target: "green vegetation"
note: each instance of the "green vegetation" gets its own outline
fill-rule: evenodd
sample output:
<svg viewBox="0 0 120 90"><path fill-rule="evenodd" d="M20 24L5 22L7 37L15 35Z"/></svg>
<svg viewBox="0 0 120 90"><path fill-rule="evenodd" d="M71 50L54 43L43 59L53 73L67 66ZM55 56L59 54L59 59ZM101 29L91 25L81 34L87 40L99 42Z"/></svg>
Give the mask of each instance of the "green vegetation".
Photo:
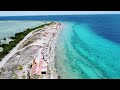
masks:
<svg viewBox="0 0 120 90"><path fill-rule="evenodd" d="M1 52L0 53L0 62L2 58L7 54L8 54L11 49L16 46L16 44L20 42L27 34L36 29L41 28L42 28L47 25L47 26L53 23L53 22L50 23L44 24L37 27L31 29L29 28L22 32L17 33L16 32L15 37L11 37L11 39L15 40L13 41L12 41L8 44L4 44L0 45L0 47L3 47L3 51Z"/></svg>
<svg viewBox="0 0 120 90"><path fill-rule="evenodd" d="M26 79L26 76L24 75L23 74L22 79Z"/></svg>
<svg viewBox="0 0 120 90"><path fill-rule="evenodd" d="M30 41L26 42L25 44L23 44L22 48L23 48L28 45L29 45L34 41ZM21 48L21 47L20 46L20 48Z"/></svg>
<svg viewBox="0 0 120 90"><path fill-rule="evenodd" d="M23 70L23 69L22 65L18 65L17 68L17 70Z"/></svg>
<svg viewBox="0 0 120 90"><path fill-rule="evenodd" d="M14 77L12 78L14 79L18 79L18 77L16 76Z"/></svg>
<svg viewBox="0 0 120 90"><path fill-rule="evenodd" d="M17 73L16 75L14 72L11 78L12 79L18 79Z"/></svg>

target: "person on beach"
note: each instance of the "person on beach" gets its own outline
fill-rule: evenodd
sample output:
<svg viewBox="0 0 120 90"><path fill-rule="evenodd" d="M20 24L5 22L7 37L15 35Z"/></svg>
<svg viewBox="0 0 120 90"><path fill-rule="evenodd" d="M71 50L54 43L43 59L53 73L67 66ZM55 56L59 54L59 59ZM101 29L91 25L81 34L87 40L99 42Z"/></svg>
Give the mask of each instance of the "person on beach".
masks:
<svg viewBox="0 0 120 90"><path fill-rule="evenodd" d="M44 53L42 52L41 53L43 57L42 58L44 61Z"/></svg>
<svg viewBox="0 0 120 90"><path fill-rule="evenodd" d="M27 78L30 79L30 73L27 69Z"/></svg>

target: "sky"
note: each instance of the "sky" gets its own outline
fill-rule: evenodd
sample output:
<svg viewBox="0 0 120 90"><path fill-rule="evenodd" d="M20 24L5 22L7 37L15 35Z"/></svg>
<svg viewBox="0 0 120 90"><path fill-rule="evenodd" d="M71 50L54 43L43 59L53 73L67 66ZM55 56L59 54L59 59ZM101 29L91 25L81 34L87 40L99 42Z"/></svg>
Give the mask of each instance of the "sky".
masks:
<svg viewBox="0 0 120 90"><path fill-rule="evenodd" d="M0 11L0 16L20 16L33 15L65 15L78 14L120 14L120 11Z"/></svg>

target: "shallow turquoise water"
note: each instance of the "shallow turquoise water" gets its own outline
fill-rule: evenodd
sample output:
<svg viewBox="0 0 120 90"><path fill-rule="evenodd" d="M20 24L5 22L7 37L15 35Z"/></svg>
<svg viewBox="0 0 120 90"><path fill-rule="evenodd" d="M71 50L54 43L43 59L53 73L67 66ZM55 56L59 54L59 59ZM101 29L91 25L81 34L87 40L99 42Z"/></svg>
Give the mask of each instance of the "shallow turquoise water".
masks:
<svg viewBox="0 0 120 90"><path fill-rule="evenodd" d="M120 78L120 46L119 44L112 41L104 38L94 32L93 31L89 24L85 23L68 22L64 22L64 27L61 31L58 37L56 45L56 65L59 76L61 76L61 78L73 79L77 79L81 78L85 79L89 79L114 78Z"/></svg>
<svg viewBox="0 0 120 90"><path fill-rule="evenodd" d="M42 24L42 22L40 21L0 21L0 40L2 40L4 38L10 37L15 35L15 33L17 33L23 31L28 28L32 28Z"/></svg>

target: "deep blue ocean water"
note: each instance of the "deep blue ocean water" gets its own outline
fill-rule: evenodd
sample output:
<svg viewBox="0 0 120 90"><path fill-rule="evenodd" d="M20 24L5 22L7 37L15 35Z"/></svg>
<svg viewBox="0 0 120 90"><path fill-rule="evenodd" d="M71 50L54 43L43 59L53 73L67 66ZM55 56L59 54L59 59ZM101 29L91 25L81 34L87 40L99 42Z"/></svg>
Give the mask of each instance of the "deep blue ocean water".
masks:
<svg viewBox="0 0 120 90"><path fill-rule="evenodd" d="M0 17L0 20L28 20L53 21L61 21L65 24L59 35L57 39L56 48L56 57L55 61L58 74L62 78L79 79L92 79L115 78L120 78L120 14L115 14L113 15L108 14L104 15L75 15L49 16L40 16L12 17Z"/></svg>

